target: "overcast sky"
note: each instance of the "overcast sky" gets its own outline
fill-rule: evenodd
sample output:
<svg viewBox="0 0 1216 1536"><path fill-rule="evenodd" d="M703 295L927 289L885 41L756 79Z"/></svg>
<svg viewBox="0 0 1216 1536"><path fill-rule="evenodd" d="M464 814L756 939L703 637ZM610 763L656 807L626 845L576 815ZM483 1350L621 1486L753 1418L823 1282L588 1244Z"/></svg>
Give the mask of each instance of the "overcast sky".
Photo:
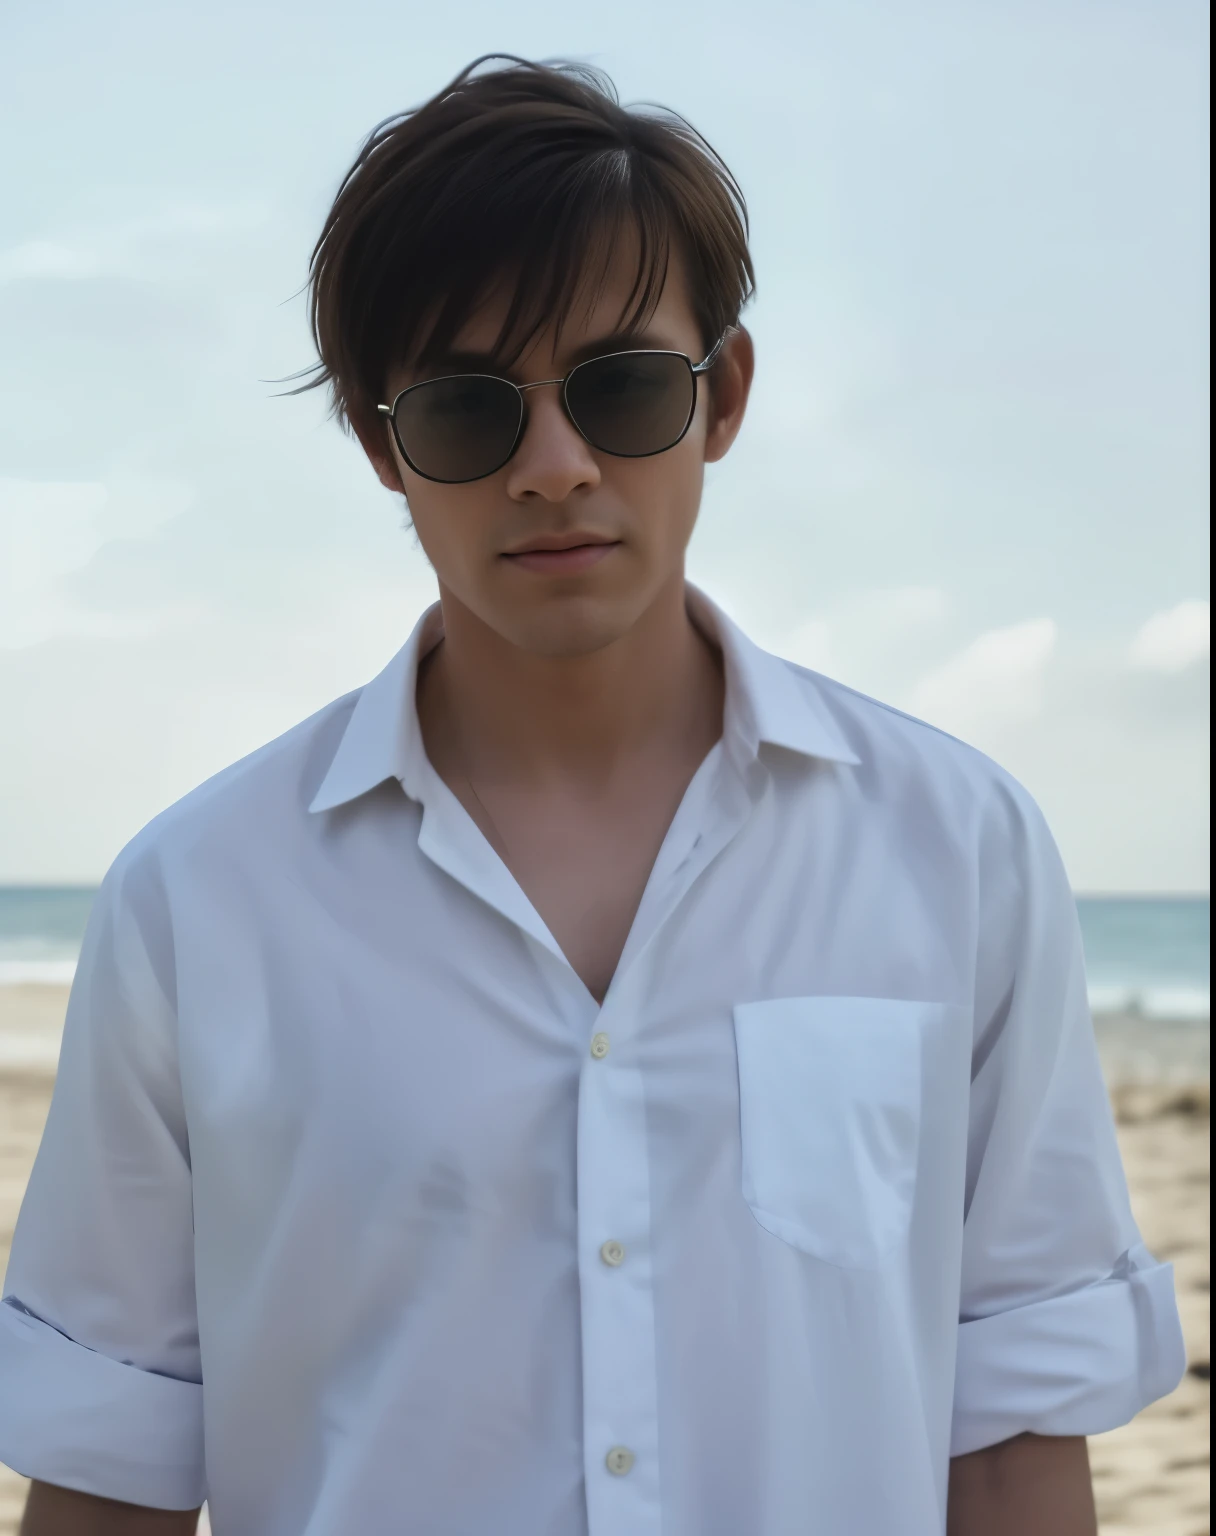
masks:
<svg viewBox="0 0 1216 1536"><path fill-rule="evenodd" d="M343 1L42 0L0 8L0 661L0 881L94 881L143 821L215 770L375 673L404 639L434 584L401 514L315 396L282 400L264 383L311 362L300 290L310 249L342 172L375 122L428 96L475 54L493 50L591 60L613 74L624 100L659 100L686 113L729 160L750 200L760 292L749 316L760 365L750 418L731 457L711 473L689 572L762 642L971 739L1016 773L1045 806L1079 890L1207 890L1208 762L1206 11L1200 0L834 0L571 3L557 0Z"/></svg>

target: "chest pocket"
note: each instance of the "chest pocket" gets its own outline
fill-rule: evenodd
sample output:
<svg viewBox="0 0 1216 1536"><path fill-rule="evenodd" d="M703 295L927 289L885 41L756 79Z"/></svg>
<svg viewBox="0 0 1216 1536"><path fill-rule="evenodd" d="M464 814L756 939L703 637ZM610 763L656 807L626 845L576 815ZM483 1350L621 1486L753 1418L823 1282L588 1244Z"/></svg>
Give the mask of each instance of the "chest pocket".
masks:
<svg viewBox="0 0 1216 1536"><path fill-rule="evenodd" d="M877 1268L898 1250L907 1233L915 1190L921 1113L923 1046L928 1025L942 1010L939 1004L858 997L815 996L771 1000L735 1006L734 1017L740 1088L743 1195L760 1225L796 1248L837 1266Z"/></svg>

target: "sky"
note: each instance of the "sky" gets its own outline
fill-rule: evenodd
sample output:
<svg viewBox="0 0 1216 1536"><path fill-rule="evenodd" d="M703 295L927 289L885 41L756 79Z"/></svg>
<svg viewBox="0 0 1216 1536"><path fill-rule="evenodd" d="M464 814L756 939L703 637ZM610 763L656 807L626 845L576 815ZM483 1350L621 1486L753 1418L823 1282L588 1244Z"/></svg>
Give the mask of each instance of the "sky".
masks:
<svg viewBox="0 0 1216 1536"><path fill-rule="evenodd" d="M92 883L143 823L206 777L374 674L398 648L436 588L402 510L314 395L283 399L272 382L312 362L302 291L309 253L342 174L376 122L423 100L480 52L580 58L608 70L625 101L659 101L689 116L732 166L749 200L759 291L745 318L757 341L758 375L748 419L733 452L710 472L688 572L763 644L964 737L1008 767L1043 805L1079 891L1208 890L1207 8L1196 0L839 0L653 1L388 2L41 0L0 7L0 621L0 883Z"/></svg>

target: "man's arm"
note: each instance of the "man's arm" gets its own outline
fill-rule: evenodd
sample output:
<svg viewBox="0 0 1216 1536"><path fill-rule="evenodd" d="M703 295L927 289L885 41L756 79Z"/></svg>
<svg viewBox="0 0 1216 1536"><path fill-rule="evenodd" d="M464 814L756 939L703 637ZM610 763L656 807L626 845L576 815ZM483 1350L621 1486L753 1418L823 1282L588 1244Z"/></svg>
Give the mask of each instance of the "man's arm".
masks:
<svg viewBox="0 0 1216 1536"><path fill-rule="evenodd" d="M1127 1423L1146 1405L1173 1390L1186 1370L1171 1267L1146 1249L1132 1212L1090 1012L1076 904L1058 851L1038 809L1012 781L997 775L979 836L979 892L972 1052L952 1423L951 1528L956 1531L1095 1531L1083 1439Z"/></svg>
<svg viewBox="0 0 1216 1536"><path fill-rule="evenodd" d="M70 998L49 1115L18 1217L0 1299L0 1460L37 1483L82 1485L98 1497L138 1506L126 1518L147 1530L148 1511L197 1509L206 1497L202 1378L196 1302L192 1175L181 1077L169 907L154 859L132 844L133 851L113 866L93 903ZM65 1494L34 1494L27 1530L114 1530L114 1510L79 1503L62 1515ZM172 1531L193 1530L179 1513Z"/></svg>
<svg viewBox="0 0 1216 1536"><path fill-rule="evenodd" d="M200 1510L166 1510L125 1503L34 1481L31 1486L18 1536L195 1536Z"/></svg>
<svg viewBox="0 0 1216 1536"><path fill-rule="evenodd" d="M1086 1438L1079 1436L1045 1436L1024 1434L950 1460L946 1536L1058 1536L1098 1536Z"/></svg>

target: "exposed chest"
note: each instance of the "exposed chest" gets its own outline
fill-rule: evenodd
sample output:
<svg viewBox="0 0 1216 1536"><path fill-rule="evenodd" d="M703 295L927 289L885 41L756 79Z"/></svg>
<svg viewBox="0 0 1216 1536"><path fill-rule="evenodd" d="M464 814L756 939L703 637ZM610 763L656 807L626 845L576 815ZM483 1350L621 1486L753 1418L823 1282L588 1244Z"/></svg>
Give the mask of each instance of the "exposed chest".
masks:
<svg viewBox="0 0 1216 1536"><path fill-rule="evenodd" d="M628 774L603 792L539 792L500 787L479 789L455 774L450 786L541 917L579 978L598 1002L606 995L658 854L696 764L675 762Z"/></svg>
<svg viewBox="0 0 1216 1536"><path fill-rule="evenodd" d="M468 847L480 867L460 863L461 823L420 832L415 809L388 789L285 880L224 884L201 913L183 912L176 958L182 1071L201 1243L220 1221L233 1285L293 1209L303 1231L332 1233L343 1273L318 1273L310 1305L350 1290L351 1277L377 1277L391 1295L432 1282L414 1267L450 1258L453 1275L492 1269L500 1238L525 1227L567 1250L575 1214L578 1157L604 1173L606 1197L621 1198L622 1159L642 1159L672 1184L670 1210L683 1210L689 1182L736 1159L740 1107L734 1019L740 1005L803 997L967 998L974 991L966 933L944 943L941 880L959 881L942 860L924 869L888 862L893 876L876 890L864 838L831 839L835 815L766 800L737 823L716 810L677 821L629 935L637 899L666 830L659 815L626 836L615 817L546 817L531 849L570 854L519 866L517 878L564 955L542 940L486 844ZM609 976L627 936L628 953L602 1010L588 994L597 961ZM595 1032L611 1041L602 1058L588 1051ZM736 1175L717 1187L738 1208ZM192 904L209 894L206 880L190 884ZM925 1082L941 1077L939 1065L926 1063ZM819 1081L817 1058L802 1076ZM590 879L598 864L613 878Z"/></svg>

